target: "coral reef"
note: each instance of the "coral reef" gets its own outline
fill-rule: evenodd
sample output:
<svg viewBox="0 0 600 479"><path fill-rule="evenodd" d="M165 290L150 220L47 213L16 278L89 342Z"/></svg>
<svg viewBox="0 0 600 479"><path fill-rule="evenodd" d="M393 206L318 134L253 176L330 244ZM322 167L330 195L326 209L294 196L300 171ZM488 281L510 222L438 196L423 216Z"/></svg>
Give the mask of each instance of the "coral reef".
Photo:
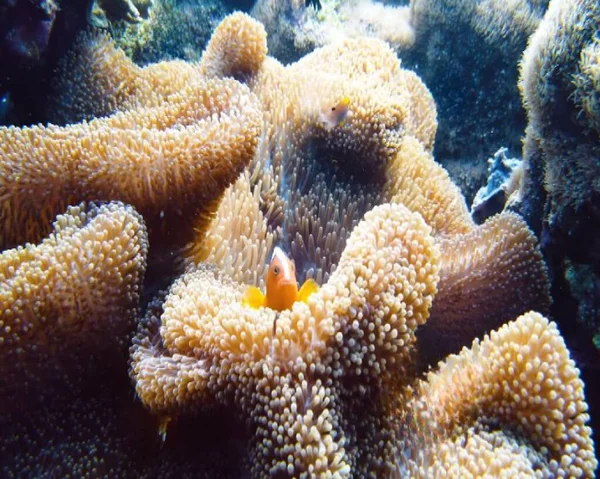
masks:
<svg viewBox="0 0 600 479"><path fill-rule="evenodd" d="M398 50L408 49L414 41L414 32L410 22L410 9L406 6L400 7L386 6L379 2L368 0L333 1L327 0L320 2L320 9L304 1L290 0L281 1L273 0L258 0L251 11L252 16L267 26L269 33L269 52L284 63L295 61L316 48L347 38L370 36L384 40Z"/></svg>
<svg viewBox="0 0 600 479"><path fill-rule="evenodd" d="M435 302L429 320L418 332L420 362L424 365L433 365L450 353L456 353L474 338L479 338L535 305L538 311L547 313L550 309L550 287L545 265L535 237L523 219L514 213L502 213L491 218L478 228L466 233L442 239L439 244L442 255L440 266L441 276Z"/></svg>
<svg viewBox="0 0 600 479"><path fill-rule="evenodd" d="M69 106L70 110L95 110L105 114L117 110L113 115L63 127L39 126L24 128L0 128L0 196L2 203L0 218L1 235L0 248L38 239L48 232L51 218L68 205L84 200L120 200L135 206L145 218L153 245L183 246L195 228L200 228L227 186L236 178L254 154L260 125L260 111L255 99L244 86L233 80L220 80L178 75L181 63L161 64L141 70L121 55L101 57L95 69L87 70L88 75L117 69L117 75L107 75L91 89L82 106L73 101ZM178 76L180 82L170 81Z"/></svg>
<svg viewBox="0 0 600 479"><path fill-rule="evenodd" d="M152 311L140 327L132 348L132 373L140 399L155 413L169 417L220 404L233 409L251 427L250 460L253 475L319 473L360 474L367 471L392 472L395 455L403 449L391 439L398 424L391 408L404 394L412 374L533 306L546 310L549 304L546 272L533 234L515 214L504 214L478 227L472 221L460 192L431 155L436 126L434 105L427 90L413 73L401 70L393 51L377 40L349 40L317 50L287 68L265 55L263 28L242 14L230 15L215 32L199 67L204 74L218 77L227 75L243 79L263 104L265 127L255 158L237 182L228 189L212 223L186 251L189 271L173 285L161 311ZM322 288L307 301L280 313L264 308L257 310L242 305L241 299L248 284L262 286L269 250L280 244L295 261L299 279L314 277ZM370 258L389 244L405 244L392 236L426 231L436 278L427 279L428 299L404 291L420 277L416 271L401 285L392 286L404 266L424 261L418 253L390 261L401 250L392 249L381 261ZM349 98L349 115L332 129L323 123L321 113L336 105L341 97ZM419 336L431 304L434 314L431 331L453 333L447 347L437 352L439 337ZM407 317L406 330L398 331L387 320ZM413 314L426 303L426 311L408 321ZM230 58L227 53L232 41L236 46ZM380 300L392 302L381 310ZM441 302L432 296L437 288Z"/></svg>
<svg viewBox="0 0 600 479"><path fill-rule="evenodd" d="M444 1L412 0L411 5L411 24L415 30L415 45L402 56L404 68L413 68L431 89L438 108L439 127L435 151L436 159L444 165L454 163L451 169L454 179L463 187L462 179L471 166L496 151L499 144L507 146L512 151L518 151L526 122L516 86L518 77L518 61L530 35L534 32L548 5L548 0L521 0L504 2L494 0Z"/></svg>
<svg viewBox="0 0 600 479"><path fill-rule="evenodd" d="M401 69L394 53L379 40L348 40L318 50L286 68L265 55L263 27L242 15L231 15L216 29L200 67L207 74L244 77L265 108L266 131L253 162L242 179L230 188L211 225L192 243L185 255L191 263L207 262L228 273L233 279L261 287L267 266L266 258L274 245L280 245L292 255L300 281L312 276L321 285L335 269L352 228L373 205L386 202L400 203L422 216L448 255L442 266L440 287L443 299L422 335L421 356L423 368L532 307L546 313L550 302L548 280L535 237L525 224L513 215L502 216L478 228L472 221L461 193L431 155L436 126L435 107L428 91L414 73ZM333 130L323 126L320 113L341 96L350 98L349 117ZM440 349L437 337L447 327L456 335ZM470 289L491 287L504 299L495 298L486 304L487 294ZM228 46L232 41L245 55L232 51L230 60ZM473 242L479 244L476 255L470 252ZM526 283L520 279L523 275L530 277ZM497 307L505 302L512 307ZM370 85L366 93L361 86Z"/></svg>
<svg viewBox="0 0 600 479"><path fill-rule="evenodd" d="M591 318L599 318L600 298L595 285L600 281L600 241L596 232L600 226L600 124L598 120L600 87L598 63L600 58L598 31L600 27L600 6L594 1L569 1L553 2L523 56L520 86L529 121L524 146L525 173L522 195L524 199L521 211L540 231L553 276L558 305L565 309L556 311L556 317L565 318L563 325L573 332L574 326L569 326L575 317L582 326L598 332L599 324L591 325ZM585 271L595 271L591 277Z"/></svg>
<svg viewBox="0 0 600 479"><path fill-rule="evenodd" d="M411 137L422 149L431 147L435 133L435 110L430 94L414 74L400 69L393 52L378 40L352 40L317 51L295 64L284 67L272 58L266 58L265 31L257 22L239 14L228 17L216 31L200 63L200 70L206 75L243 77L263 105L265 128L255 159L246 175L232 188L217 214L217 218L235 218L245 222L244 231L262 232L251 243L245 235L235 244L225 241L220 232L229 233L220 219L204 235L197 237L187 257L194 262L204 261L229 269L223 262L244 255L255 266L257 257L249 257L247 247L264 259L274 241L284 242L285 250L291 250L301 276L316 277L319 282L326 280L343 249L347 236L368 209L391 195L391 180L385 176L400 146ZM329 130L321 116L345 96L350 99L350 111L343 123ZM247 218L230 209L237 204L252 210L252 216ZM255 279L262 281L261 269L254 269ZM251 206L242 197L255 198L256 204ZM358 50L364 53L360 63L355 60ZM420 202L424 210L427 196ZM232 43L238 47L233 50L228 46ZM364 84L374 87L366 90ZM245 221L254 219L254 225Z"/></svg>
<svg viewBox="0 0 600 479"><path fill-rule="evenodd" d="M117 45L121 48L138 64L145 64L172 59L182 59L190 61L197 61L208 41L212 32L230 10L221 0L153 0L151 8L137 22L123 21L114 21L110 22L112 33Z"/></svg>
<svg viewBox="0 0 600 479"><path fill-rule="evenodd" d="M425 322L435 292L438 254L428 227L419 216L399 205L381 205L370 211L353 231L336 269L322 289L310 297L308 304L296 303L292 309L278 313L267 308L257 310L241 305L243 286L214 271L203 268L187 274L174 284L165 302L160 324L146 323L134 341L132 349L132 374L138 394L146 406L156 412L174 414L189 408L205 407L213 402L234 406L248 421L254 432L250 450L253 478L284 473L291 476L333 474L348 476L350 471L374 471L384 466L379 463L378 438L362 437L371 420L385 408L385 396L405 382L407 364L416 326ZM356 413L367 419L364 425L354 419Z"/></svg>
<svg viewBox="0 0 600 479"><path fill-rule="evenodd" d="M439 125L436 141L436 159L449 169L452 177L463 190L469 203L484 181L483 171L473 179L472 164L480 162L483 154L493 154L499 144L506 144L512 152L518 150L526 121L517 90L518 61L530 35L535 31L548 5L548 0L517 0L508 2L493 0L412 0L409 5L395 6L369 1L325 1L321 10L305 6L304 2L259 0L253 10L253 15L264 23L269 34L269 52L284 62L295 60L316 48L359 33L386 40L401 58L404 68L413 69L430 88L437 105ZM363 12L376 15L377 21L370 19ZM390 30L387 26L388 22L395 26Z"/></svg>
<svg viewBox="0 0 600 479"><path fill-rule="evenodd" d="M1 417L0 470L10 476L17 469L36 475L42 470L81 476L204 477L335 475L343 477L427 474L428 467L460 476L489 462L498 469L550 475L565 472L592 476L595 465L581 382L555 327L533 312L450 358L424 379L417 379L422 369L531 308L546 310L549 303L546 273L534 236L517 215L505 212L478 226L471 220L464 198L432 154L437 125L435 104L429 91L414 73L401 68L395 52L380 39L348 39L319 49L287 67L267 55L267 33L259 23L240 13L227 17L215 31L199 63L169 61L138 68L105 37L85 35L62 69L61 88L70 90L57 98L55 114L65 126L0 129L7 182L0 183L0 198L7 198L4 218L29 214L20 207L30 186L50 182L49 188L79 188L105 200L120 199L133 203L148 223L150 250L165 253L169 264L184 260L187 270L148 305L130 347L130 373L137 396L133 396L121 355L95 368L78 361L74 370L60 363L57 372L68 372L63 393L55 397L51 388L22 414ZM241 301L249 285L262 287L270 251L278 245L294 260L299 282L314 277L320 290L282 311L248 306ZM86 261L93 266L105 261L118 270L105 234L95 231ZM60 287L82 288L81 280L58 275L49 299L60 299ZM118 349L129 338L129 327L103 330ZM76 316L93 295L85 288L67 307ZM530 414L520 389L529 387L543 405ZM44 225L31 219L21 234L41 235ZM78 353L79 334L64 341L66 355ZM147 296L165 275L158 269L145 284ZM87 224L79 213L71 222L76 233ZM439 334L447 334L450 351L438 347ZM81 324L83 333L96 324L89 314ZM73 262L64 262L67 272L81 274ZM48 210L57 206L35 190ZM112 204L103 208L121 213L124 207ZM428 341L427 324L438 333ZM17 388L28 371L13 381ZM94 190L99 182L111 188ZM95 169L82 173L90 161ZM47 168L58 163L60 173Z"/></svg>
<svg viewBox="0 0 600 479"><path fill-rule="evenodd" d="M148 245L146 231L142 218L130 207L115 202L104 206L84 205L69 208L65 214L58 216L53 225L53 233L38 245L30 245L2 252L0 256L0 301L2 305L0 316L0 346L1 403L4 412L24 407L24 400L38 401L53 394L65 394L65 387L72 386L74 371L91 370L91 364L102 363L103 369L120 357L122 368L127 337L139 312L139 296L145 269ZM78 361L84 358L85 362L81 366ZM66 384L64 375L69 376Z"/></svg>
<svg viewBox="0 0 600 479"><path fill-rule="evenodd" d="M584 386L577 369L556 326L538 313L530 312L496 330L456 356L450 356L423 380L419 379L415 398L409 403L407 415L415 421L406 431L408 444L414 446L397 467L408 477L481 477L489 475L496 477L593 477L597 466L584 396Z"/></svg>

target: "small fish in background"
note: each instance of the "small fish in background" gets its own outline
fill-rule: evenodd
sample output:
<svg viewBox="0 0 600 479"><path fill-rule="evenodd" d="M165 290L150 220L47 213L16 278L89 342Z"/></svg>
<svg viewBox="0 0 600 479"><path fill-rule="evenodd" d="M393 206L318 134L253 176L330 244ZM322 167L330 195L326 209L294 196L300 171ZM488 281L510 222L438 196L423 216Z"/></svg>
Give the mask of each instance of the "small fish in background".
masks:
<svg viewBox="0 0 600 479"><path fill-rule="evenodd" d="M350 100L348 97L343 97L336 105L327 110L320 112L319 118L322 123L328 131L338 126L343 125L345 121L349 114L349 110Z"/></svg>
<svg viewBox="0 0 600 479"><path fill-rule="evenodd" d="M7 92L0 96L0 125L6 124L7 119L9 111L11 106L11 101L10 94L11 93Z"/></svg>
<svg viewBox="0 0 600 479"><path fill-rule="evenodd" d="M299 290L295 272L295 266L292 260L285 254L281 248L275 246L270 265L265 277L266 287L266 294L263 294L259 288L252 286L248 288L242 300L242 304L257 309L261 307L265 307L280 311L290 309L296 301L306 302L311 294L318 291L319 287L313 279L307 279Z"/></svg>

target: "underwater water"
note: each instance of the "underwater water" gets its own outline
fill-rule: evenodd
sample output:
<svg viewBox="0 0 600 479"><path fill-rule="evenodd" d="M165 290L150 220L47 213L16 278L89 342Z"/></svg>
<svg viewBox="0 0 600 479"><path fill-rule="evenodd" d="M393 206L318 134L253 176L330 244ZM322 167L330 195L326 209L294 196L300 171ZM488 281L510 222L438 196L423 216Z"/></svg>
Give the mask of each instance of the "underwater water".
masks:
<svg viewBox="0 0 600 479"><path fill-rule="evenodd" d="M596 0L312 0L202 1L196 0L9 0L0 6L0 478L323 477L596 477L600 414L600 6Z"/></svg>

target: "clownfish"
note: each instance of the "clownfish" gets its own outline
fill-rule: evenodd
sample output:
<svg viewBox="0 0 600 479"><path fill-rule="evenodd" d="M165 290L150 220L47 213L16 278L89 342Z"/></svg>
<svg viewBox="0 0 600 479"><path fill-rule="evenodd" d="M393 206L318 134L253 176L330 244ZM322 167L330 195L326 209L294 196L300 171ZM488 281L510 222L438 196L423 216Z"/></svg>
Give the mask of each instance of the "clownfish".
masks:
<svg viewBox="0 0 600 479"><path fill-rule="evenodd" d="M309 296L320 289L313 279L307 279L299 290L295 272L295 265L279 247L275 247L272 257L270 265L265 277L266 289L266 294L262 293L259 288L252 286L248 288L242 300L242 304L255 308L265 307L280 311L290 309L296 301L306 302Z"/></svg>
<svg viewBox="0 0 600 479"><path fill-rule="evenodd" d="M325 129L329 131L333 128L344 124L345 119L349 116L349 111L350 99L347 97L343 97L338 103L329 110L321 111L319 116L320 120L325 127Z"/></svg>

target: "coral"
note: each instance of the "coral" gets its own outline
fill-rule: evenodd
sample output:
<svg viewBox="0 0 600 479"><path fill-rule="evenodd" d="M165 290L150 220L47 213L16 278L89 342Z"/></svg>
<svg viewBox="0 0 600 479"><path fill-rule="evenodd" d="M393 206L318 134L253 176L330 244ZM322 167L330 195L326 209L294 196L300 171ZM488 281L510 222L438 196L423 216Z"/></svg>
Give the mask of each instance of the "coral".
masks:
<svg viewBox="0 0 600 479"><path fill-rule="evenodd" d="M179 133L176 152L203 133L190 128L196 124L213 126L204 154L218 153L212 162L198 164L209 184L178 176L176 185L190 186L206 214L181 216L182 221L173 224L173 212L181 213L186 187L164 192L170 211L158 210L166 234L157 237L151 214L146 211L152 248L172 252L184 234L194 237L183 252L189 269L149 306L130 349L131 373L138 396L155 418L131 404L133 393L119 381L124 370L107 365L76 375L82 387L56 398L48 390L39 408L29 407L31 421L9 417L0 427L11 444L0 449L14 467L36 473L38 464L24 451L47 451L45 468L59 473L156 476L221 477L225 475L281 476L326 474L386 476L400 457L415 449L404 449L401 425L412 424L405 407L412 394L421 344L417 328L423 328L432 309L451 317L468 303L460 297L461 275L489 278L497 256L508 270L506 282L485 282L475 293L483 297L494 291L495 309L483 301L482 313L497 315L527 276L534 286L543 270L530 233L502 217L492 232L471 222L463 197L431 155L437 124L435 106L428 90L414 73L401 69L395 53L379 39L349 39L320 49L295 64L284 66L265 54L265 31L247 15L233 14L217 29L200 64L171 61L139 68L102 38L86 36L63 76L72 87L66 108L59 112L65 122L90 121L65 127L34 128L66 137L77 128L139 120L133 132L151 143L154 132ZM271 249L279 245L295 262L300 281L313 276L321 288L307 300L281 312L242 306L241 298L250 284L260 285ZM226 183L214 185L212 174L221 172L221 150L235 153L235 142L222 143L221 127L229 125L243 139L237 170ZM234 457L218 472L207 471L194 452L210 453L210 446ZM528 460L545 453L527 449L524 460L513 441L501 445L525 469ZM152 149L158 176L181 171ZM485 244L475 250L464 247L463 241L486 236ZM337 105L349 108L333 121L322 120ZM211 114L198 120L188 109L205 108L208 100ZM114 410L134 417L115 427ZM472 434L478 445L490 438L474 427ZM110 169L116 161L105 154L97 164ZM519 252L512 263L505 261L508 246ZM119 156L133 140L120 136ZM147 282L168 281L161 270ZM96 447L93 464L81 453ZM487 319L468 311L476 325ZM120 176L129 185L134 174L128 171ZM451 301L437 303L436 289ZM222 434L224 444L212 444L216 433ZM45 421L56 422L59 431L52 432ZM31 438L35 423L40 424L40 435ZM111 340L120 343L125 333L118 332ZM459 444L462 439L455 433L449 438ZM102 253L90 252L89 263ZM180 258L167 253L170 264ZM21 171L31 174L30 162ZM107 398L100 391L115 391Z"/></svg>
<svg viewBox="0 0 600 479"><path fill-rule="evenodd" d="M398 205L387 204L372 209L353 231L336 270L325 285L305 303L296 303L292 309L278 313L267 308L256 310L241 304L244 287L219 272L204 268L188 273L173 285L165 302L160 324L143 324L132 348L132 374L139 397L152 411L173 414L191 408L204 408L214 402L232 406L249 421L254 434L251 444L252 472L255 477L284 472L291 474L342 474L378 466L355 461L364 451L355 451L352 437L361 433L349 424L347 413L358 408L364 411L366 396L379 408L378 395L400 386L405 379L416 326L426 320L435 290L438 255L427 226L419 216ZM377 441L362 447L377 449Z"/></svg>
<svg viewBox="0 0 600 479"><path fill-rule="evenodd" d="M552 198L553 221L568 229L569 221L566 217L594 202L600 194L600 170L598 165L600 125L598 121L598 94L600 87L598 80L598 43L597 32L600 25L600 9L595 2L569 2L554 3L532 39L522 59L520 86L529 121L528 135L539 138L538 145L541 151L544 173L543 183L548 194ZM525 149L525 161L530 163L535 152ZM591 216L597 219L597 212Z"/></svg>
<svg viewBox="0 0 600 479"><path fill-rule="evenodd" d="M390 201L403 204L422 215L426 222L433 228L434 234L442 236L468 233L473 230L475 226L468 213L464 198L460 191L450 179L447 172L435 162L431 154L423 148L422 144L409 136L403 143L399 152L390 165L387 189Z"/></svg>
<svg viewBox="0 0 600 479"><path fill-rule="evenodd" d="M452 161L464 171L467 167L466 163L480 160L483 152L493 153L499 144L507 144L511 150L518 150L525 125L525 118L515 86L518 76L517 63L530 35L534 32L548 6L548 0L513 0L509 1L487 0L412 0L409 6L393 6L367 0L355 0L348 2L324 1L320 10L305 6L303 2L263 0L257 2L252 12L253 16L263 22L269 34L269 52L284 63L297 60L320 46L338 43L347 37L370 36L387 41L402 60L403 67L415 70L431 90L438 106L439 128L436 143L436 158L443 164ZM463 187L462 171L452 177ZM479 183L473 187L475 191L480 187Z"/></svg>
<svg viewBox="0 0 600 479"><path fill-rule="evenodd" d="M435 152L436 160L449 169L452 177L470 200L477 189L485 184L484 176L478 176L476 185L472 185L474 164L480 163L496 150L499 144L507 146L512 151L519 151L526 120L515 86L518 78L518 61L528 39L539 23L548 4L547 0L514 0L508 1L486 0L441 0L411 0L411 24L415 31L415 45L402 55L403 66L415 70L431 90L437 104L439 125Z"/></svg>
<svg viewBox="0 0 600 479"><path fill-rule="evenodd" d="M47 385L56 373L78 368L77 358L85 357L87 368L98 354L105 363L116 348L122 351L137 315L140 290L145 270L148 245L146 231L142 218L130 207L115 202L104 206L84 205L69 208L65 214L58 216L53 226L53 233L38 245L28 245L5 251L0 255L0 334L1 356L0 367L3 410L20 405L10 403L12 393L18 392L22 401L24 392L38 387L37 382Z"/></svg>
<svg viewBox="0 0 600 479"><path fill-rule="evenodd" d="M327 282L345 248L346 239L364 213L377 203L390 202L402 204L421 215L447 254L442 263L442 297L430 331L446 328L455 336L440 348L436 335L423 330L421 348L423 365L429 364L430 352L437 352L436 360L470 343L473 339L532 307L545 311L549 303L546 271L533 234L515 215L506 215L478 228L471 219L463 197L444 169L435 162L430 152L435 134L435 110L429 93L415 74L399 69L394 53L376 40L348 40L318 50L286 68L268 57L247 82L264 105L266 130L254 160L243 177L229 190L212 223L192 244L185 255L190 264L205 261L225 272L234 280L262 287L267 258L274 245L282 245L295 262L299 281L311 276L320 284ZM342 125L327 132L320 124L318 114L326 97L335 105L335 94L349 96L352 116ZM258 36L263 29L242 25L253 20L237 13L225 20L224 31L254 31ZM223 68L211 64L207 71L231 70L225 53L217 54L217 46L227 45L221 38L230 38L216 30L211 56L229 65ZM351 89L354 82L370 86L370 95ZM490 284L499 295L486 303ZM233 70L247 70L245 63L258 64L250 58ZM475 256L472 252L472 242L481 244ZM261 43L253 35L248 42L254 45ZM528 276L527 285L523 288L521 276ZM490 278L479 286L477 278ZM494 279L501 264L503 274ZM368 140L372 145L366 150L363 145ZM503 311L504 305L512 302L513 306Z"/></svg>
<svg viewBox="0 0 600 479"><path fill-rule="evenodd" d="M440 264L440 281L430 320L418 331L420 360L423 366L434 364L450 353L456 353L475 338L480 337L531 307L545 313L550 309L550 287L545 264L535 237L521 217L513 213L502 213L491 218L478 228L470 232L441 239L439 245L442 254Z"/></svg>
<svg viewBox="0 0 600 479"><path fill-rule="evenodd" d="M265 127L253 161L226 194L210 227L187 249L188 273L174 283L160 313L148 315L133 343L131 373L141 400L154 413L171 417L218 403L235 410L250 427L250 461L254 476L314 474L337 471L341 476L369 471L386 475L402 447L393 440L398 421L392 410L415 372L417 352L435 350L436 344L413 336L426 317L408 324L396 353L387 356L384 338L379 346L362 342L396 335L394 327L380 329L376 306L354 306L355 296L390 301L408 297L399 286L392 295L366 293L362 288L386 288L395 277L394 268L405 264L386 257L389 272L368 283L354 276L362 269L349 268L349 257L370 269L378 266L375 247L358 247L353 238L361 237L373 218L385 211L414 211L427 226L433 251L444 244L446 258L435 256L445 281L435 281L450 301L438 304L440 317L459 318L466 311L473 324L452 346L459 348L498 324L485 323L488 317L509 319L501 311L528 282L511 318L533 306L545 306L547 290L544 266L533 235L515 215L506 215L490 225L477 227L470 217L463 197L431 155L435 130L435 110L430 94L414 74L401 70L394 53L377 39L348 40L322 48L286 67L258 50L231 63L227 55L226 43L234 41L241 50L245 41L258 46L262 28L245 25L250 18L237 13L225 19L208 46L207 65L198 67L210 75L232 74L244 79L263 105ZM299 280L313 276L322 287L308 302L278 313L267 308L256 310L240 305L248 283L261 286L269 252L277 244L294 259ZM320 116L344 97L349 99L349 116L332 128L325 128ZM459 278L466 276L475 288L478 275L488 278L475 293L482 308L470 310ZM395 226L397 219L378 221L372 240ZM334 324L346 315L353 319L351 328L336 330ZM466 244L479 237L482 245L475 251ZM495 281L493 269L503 266L505 274ZM251 32L236 41L229 32ZM489 303L484 299L490 290L499 293ZM521 253L511 258L511 248Z"/></svg>
<svg viewBox="0 0 600 479"><path fill-rule="evenodd" d="M201 71L208 76L231 77L243 79L256 74L259 70L267 56L267 46L266 33L262 24L250 21L247 15L240 13L236 13L227 17L226 21L222 22L212 35L210 41L201 57ZM222 54L226 49L227 55Z"/></svg>
<svg viewBox="0 0 600 479"><path fill-rule="evenodd" d="M265 126L254 162L249 166L247 175L232 187L209 229L194 240L186 255L189 262L207 261L228 271L237 279L253 277L252 283L262 285L261 266L244 273L230 269L233 264L257 265L257 259L266 257L271 245L279 241L291 252L301 277L315 277L319 283L326 281L338 261L348 235L367 210L393 196L388 178L395 171L390 164L409 137L428 151L432 147L436 124L434 103L427 89L413 73L401 69L393 52L380 41L371 39L349 40L316 51L294 64L285 67L265 55L265 31L259 23L240 13L229 16L215 32L199 67L204 74L220 77L227 74L244 78L263 105ZM345 95L350 99L350 112L344 122L333 129L327 129L320 117ZM234 242L222 222L227 218L240 218L233 229L251 234ZM252 211L248 222L241 219L235 204ZM234 53L232 59L228 58L230 42L245 55ZM408 160L410 153L408 149L404 158ZM251 207L251 196L257 203ZM239 38L231 36L241 31Z"/></svg>
<svg viewBox="0 0 600 479"><path fill-rule="evenodd" d="M594 1L569 1L553 2L522 57L520 87L529 122L523 152L526 171L521 193L523 200L522 210L528 219L536 222L545 245L545 254L550 263L558 303L566 307L559 313L565 325L571 324L573 318L587 329L596 330L600 325L590 325L590 318L600 307L600 301L593 287L600 279L599 275L582 282L569 273L570 265L588 266L594 271L600 271L600 239L596 233L600 225L600 124L598 120L600 89L598 69L599 53L600 6ZM584 283L590 288L586 293L580 289Z"/></svg>
<svg viewBox="0 0 600 479"><path fill-rule="evenodd" d="M448 358L418 383L416 395L407 408L414 421L413 437L406 440L419 449L400 467L418 477L436 477L440 475L452 477L482 477L491 473L496 477L562 477L593 477L597 462L594 455L583 385L577 369L555 324L536 312L529 312L479 340L474 341L472 347Z"/></svg>
<svg viewBox="0 0 600 479"><path fill-rule="evenodd" d="M113 115L67 126L36 126L24 128L0 128L0 197L2 201L0 220L2 231L1 247L37 240L47 233L51 218L68 205L84 200L120 200L133 205L144 215L154 246L168 242L173 248L190 240L194 227L199 229L226 188L250 161L257 143L261 112L255 99L244 86L234 80L205 79L198 74L194 76L179 62L154 65L135 75L140 70L115 53L107 58L120 60L109 68L110 75L100 75L103 80L97 87L99 92L108 84L107 102L94 102L102 96L92 93L83 108L118 110ZM168 83L182 71L180 82ZM107 72L106 65L100 65L98 71ZM111 88L122 78L118 88ZM88 73L95 77L94 68Z"/></svg>
<svg viewBox="0 0 600 479"><path fill-rule="evenodd" d="M54 94L48 112L51 122L59 124L69 124L111 115L120 111L132 110L141 107L155 107L164 103L191 83L196 83L198 76L197 69L191 64L181 61L167 61L139 67L121 50L109 36L94 32L85 32L79 36L72 49L62 59L53 83Z"/></svg>
<svg viewBox="0 0 600 479"><path fill-rule="evenodd" d="M581 51L580 72L572 81L575 85L574 96L574 102L578 108L580 116L584 116L588 128L596 131L600 131L600 106L596 97L597 93L600 89L600 38L596 37Z"/></svg>
<svg viewBox="0 0 600 479"><path fill-rule="evenodd" d="M264 24L269 32L269 50L273 56L286 63L297 60L314 49L348 38L373 37L386 41L396 50L402 50L410 47L414 41L414 33L410 23L410 12L408 7L400 7L388 6L371 0L329 1L322 2L322 8L318 10L304 2L293 0L278 1L272 0L258 0L251 11L252 16Z"/></svg>
<svg viewBox="0 0 600 479"><path fill-rule="evenodd" d="M124 50L137 64L145 64L177 58L189 61L198 61L212 32L229 10L225 3L217 0L152 0L152 7L135 23L121 21L111 22L113 36L118 46Z"/></svg>

